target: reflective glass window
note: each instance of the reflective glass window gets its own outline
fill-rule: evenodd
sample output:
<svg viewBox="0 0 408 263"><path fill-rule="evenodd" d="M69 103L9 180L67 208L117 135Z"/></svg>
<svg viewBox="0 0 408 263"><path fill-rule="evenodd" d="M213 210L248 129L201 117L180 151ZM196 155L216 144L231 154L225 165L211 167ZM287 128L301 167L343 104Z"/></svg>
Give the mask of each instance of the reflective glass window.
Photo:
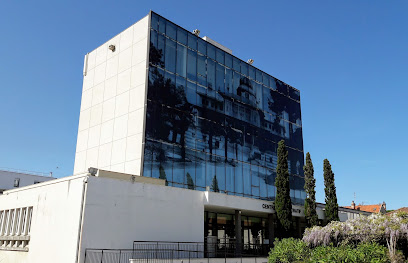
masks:
<svg viewBox="0 0 408 263"><path fill-rule="evenodd" d="M233 79L232 70L228 68L226 68L225 71L225 92L228 93L232 93L233 91Z"/></svg>
<svg viewBox="0 0 408 263"><path fill-rule="evenodd" d="M216 51L216 61L222 64L225 64L224 50L223 52L222 50L217 48Z"/></svg>
<svg viewBox="0 0 408 263"><path fill-rule="evenodd" d="M248 67L249 65L245 62L241 61L240 66L241 64L241 74L246 75L244 76L249 76L248 73Z"/></svg>
<svg viewBox="0 0 408 263"><path fill-rule="evenodd" d="M158 30L158 16L156 14L152 13L151 18L151 26L153 29Z"/></svg>
<svg viewBox="0 0 408 263"><path fill-rule="evenodd" d="M275 182L276 174L273 170L267 169L266 179L268 196L268 200L272 200L271 201L275 200L276 192Z"/></svg>
<svg viewBox="0 0 408 263"><path fill-rule="evenodd" d="M170 39L166 39L166 43L165 60L165 67L168 71L175 72L176 64L176 42Z"/></svg>
<svg viewBox="0 0 408 263"><path fill-rule="evenodd" d="M263 86L261 84L255 83L256 100L257 107L260 109L263 109Z"/></svg>
<svg viewBox="0 0 408 263"><path fill-rule="evenodd" d="M177 62L176 73L184 77L186 77L187 63L187 48L179 44L177 44Z"/></svg>
<svg viewBox="0 0 408 263"><path fill-rule="evenodd" d="M263 79L262 78L262 72L260 70L256 69L256 81L260 82L261 84L262 82Z"/></svg>
<svg viewBox="0 0 408 263"><path fill-rule="evenodd" d="M260 182L259 173L259 167L255 165L251 165L251 177L252 195L254 196L258 196L260 195L259 180Z"/></svg>
<svg viewBox="0 0 408 263"><path fill-rule="evenodd" d="M157 52L156 56L151 56L150 58L153 63L161 67L164 67L164 63L165 55L164 57L165 49L165 39L166 39L163 35L159 34L158 35L158 43ZM153 60L154 58L154 62Z"/></svg>
<svg viewBox="0 0 408 263"><path fill-rule="evenodd" d="M166 27L166 35L171 38L175 40L176 40L177 36L175 35L177 35L176 31L177 31L176 27L173 23L169 22L167 22Z"/></svg>
<svg viewBox="0 0 408 263"><path fill-rule="evenodd" d="M161 17L159 17L159 28L158 28L160 33L165 34L166 32L166 20Z"/></svg>
<svg viewBox="0 0 408 263"><path fill-rule="evenodd" d="M225 71L225 67L220 64L216 63L216 90L222 93L224 93L225 92L224 87Z"/></svg>
<svg viewBox="0 0 408 263"><path fill-rule="evenodd" d="M207 43L207 56L214 60L216 59L216 50L215 52L216 48L211 44Z"/></svg>
<svg viewBox="0 0 408 263"><path fill-rule="evenodd" d="M197 50L197 37L194 35L190 33L188 35L188 45L191 49L196 50Z"/></svg>
<svg viewBox="0 0 408 263"><path fill-rule="evenodd" d="M143 176L148 177L152 177L152 152L153 146L152 148L152 143L150 140L146 140L145 145L144 153L143 172Z"/></svg>
<svg viewBox="0 0 408 263"><path fill-rule="evenodd" d="M240 60L235 57L233 57L233 69L238 72L241 72L240 65L241 61L240 63Z"/></svg>
<svg viewBox="0 0 408 263"><path fill-rule="evenodd" d="M276 79L275 81L277 89L277 91L284 94L284 95L288 95L288 86L284 83L281 81Z"/></svg>
<svg viewBox="0 0 408 263"><path fill-rule="evenodd" d="M187 46L187 32L183 29L179 27L177 29L177 41Z"/></svg>
<svg viewBox="0 0 408 263"><path fill-rule="evenodd" d="M207 61L207 86L210 88L214 88L215 84L215 62L213 60L209 59Z"/></svg>
<svg viewBox="0 0 408 263"><path fill-rule="evenodd" d="M233 66L232 57L230 54L226 53L225 54L225 65L230 68L234 67Z"/></svg>
<svg viewBox="0 0 408 263"><path fill-rule="evenodd" d="M298 101L300 100L300 92L297 90L291 87L289 87L289 96L294 99Z"/></svg>
<svg viewBox="0 0 408 263"><path fill-rule="evenodd" d="M196 152L196 164L195 162L196 168L196 185L204 188L206 185L205 175L206 173L205 168L206 170L205 158L205 154L200 152Z"/></svg>
<svg viewBox="0 0 408 263"><path fill-rule="evenodd" d="M210 155L212 154L207 154L206 157L206 186L210 186L211 191L215 191L216 189L214 188L216 179L214 179L214 177L216 174L215 160L215 156Z"/></svg>
<svg viewBox="0 0 408 263"><path fill-rule="evenodd" d="M187 75L188 79L195 81L197 80L197 55L196 51L190 50L189 48L188 53L188 62Z"/></svg>
<svg viewBox="0 0 408 263"><path fill-rule="evenodd" d="M187 83L187 89L186 94L187 100L190 104L195 105L197 105L197 95L196 84L189 81Z"/></svg>
<svg viewBox="0 0 408 263"><path fill-rule="evenodd" d="M219 191L222 193L224 193L226 189L226 185L225 168L225 163L223 158L217 157L216 158L216 174L218 183Z"/></svg>
<svg viewBox="0 0 408 263"><path fill-rule="evenodd" d="M198 50L201 54L206 55L207 55L207 45L206 41L200 38L196 39L198 40Z"/></svg>
<svg viewBox="0 0 408 263"><path fill-rule="evenodd" d="M244 195L249 196L251 195L251 177L250 164L246 163L243 163L243 179Z"/></svg>
<svg viewBox="0 0 408 263"><path fill-rule="evenodd" d="M193 190L196 188L196 184L195 169L195 151L189 150L191 149L185 149L185 156L184 160L185 166L185 176L184 181L186 185L186 188Z"/></svg>
<svg viewBox="0 0 408 263"><path fill-rule="evenodd" d="M226 164L226 170L225 175L226 173L226 190L228 193L232 192L230 193L234 192L234 184L235 186L234 177L234 169L233 160L229 158Z"/></svg>
<svg viewBox="0 0 408 263"><path fill-rule="evenodd" d="M173 161L173 182L176 183L180 184L184 184L185 172L184 168L185 168L184 158L183 157L185 154L185 148L183 148L179 146L174 146L173 148L174 152L173 157L172 163Z"/></svg>
<svg viewBox="0 0 408 263"><path fill-rule="evenodd" d="M256 79L255 70L255 68L253 66L249 65L249 77L254 80Z"/></svg>
<svg viewBox="0 0 408 263"><path fill-rule="evenodd" d="M267 187L266 168L264 167L259 167L259 177L260 187L259 185L260 195L261 199L267 199L268 195L267 194Z"/></svg>
<svg viewBox="0 0 408 263"><path fill-rule="evenodd" d="M262 73L262 82L264 86L269 87L269 75L265 73Z"/></svg>
<svg viewBox="0 0 408 263"><path fill-rule="evenodd" d="M235 193L240 194L244 193L243 192L243 176L242 171L243 167L242 166L242 162L236 162L236 165L234 170L235 176Z"/></svg>

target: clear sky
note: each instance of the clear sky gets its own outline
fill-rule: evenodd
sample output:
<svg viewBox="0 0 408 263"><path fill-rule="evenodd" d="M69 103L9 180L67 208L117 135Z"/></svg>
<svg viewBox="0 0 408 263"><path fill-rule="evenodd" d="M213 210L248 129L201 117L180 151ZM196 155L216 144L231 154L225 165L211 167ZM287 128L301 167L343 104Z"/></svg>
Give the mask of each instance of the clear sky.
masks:
<svg viewBox="0 0 408 263"><path fill-rule="evenodd" d="M59 177L72 174L77 134L82 84L83 59L85 55L147 14L151 9L189 30L200 29L202 36L206 35L233 50L234 54L244 60L254 58L254 65L300 90L303 122L304 150L310 152L314 163L317 186L317 201L324 202L323 159L329 158L335 175L339 205L349 205L356 195L356 203L374 204L385 201L389 210L408 205L408 142L407 138L408 122L408 1L376 1L372 0L350 1L177 1L24 1L4 0L0 9L0 167L50 172Z"/></svg>

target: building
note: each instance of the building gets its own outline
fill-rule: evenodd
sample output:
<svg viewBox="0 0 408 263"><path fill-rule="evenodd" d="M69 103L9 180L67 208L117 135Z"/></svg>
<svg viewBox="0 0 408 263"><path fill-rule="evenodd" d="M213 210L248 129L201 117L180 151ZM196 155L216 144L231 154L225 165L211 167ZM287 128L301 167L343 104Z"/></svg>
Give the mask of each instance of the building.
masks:
<svg viewBox="0 0 408 263"><path fill-rule="evenodd" d="M353 200L350 206L346 206L343 208L347 208L355 210L368 212L373 213L385 214L386 212L386 204L385 202L377 204L371 205L361 205L363 204L356 205Z"/></svg>
<svg viewBox="0 0 408 263"><path fill-rule="evenodd" d="M75 163L74 174L83 173L90 167L156 178L166 178L170 186L203 190L212 185L214 180L218 182L219 191L231 195L274 201L276 189L274 185L277 142L284 138L288 147L292 202L302 204L305 197L303 171L303 147L299 91L272 76L233 56L229 51L213 41L207 41L152 12L150 16L145 18L85 56L84 80Z"/></svg>
<svg viewBox="0 0 408 263"><path fill-rule="evenodd" d="M0 169L0 194L2 194L4 190L12 189L38 183L55 179L50 175L42 173L25 171L8 169Z"/></svg>
<svg viewBox="0 0 408 263"><path fill-rule="evenodd" d="M293 236L301 236L305 226L303 202L305 195L303 188L303 148L299 91L232 55L230 50L208 38L203 39L189 32L151 11L146 17L85 56L83 89L74 172L72 176L4 192L0 199L0 258L8 262L118 262L109 260L115 258L128 262L135 252L121 249L131 249L141 241L165 242L193 242L195 257L217 257L217 251L227 252L227 248L233 248L233 256L263 252L274 239L277 227L273 206L276 190L274 185L277 141L284 139L288 145L293 223ZM343 220L361 214L350 209L343 209L339 218ZM324 220L323 208L318 206L319 219Z"/></svg>
<svg viewBox="0 0 408 263"><path fill-rule="evenodd" d="M391 211L386 213L386 215L391 215L401 213L407 213L408 215L408 207L401 207L401 208L394 210Z"/></svg>

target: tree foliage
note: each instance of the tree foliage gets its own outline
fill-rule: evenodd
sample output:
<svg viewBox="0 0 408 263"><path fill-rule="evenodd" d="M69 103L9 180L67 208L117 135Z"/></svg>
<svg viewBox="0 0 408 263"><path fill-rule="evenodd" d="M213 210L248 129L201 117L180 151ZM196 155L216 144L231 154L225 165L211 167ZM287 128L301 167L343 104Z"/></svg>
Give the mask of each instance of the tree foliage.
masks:
<svg viewBox="0 0 408 263"><path fill-rule="evenodd" d="M165 180L165 185L167 186L168 184L167 177L164 169L162 165L160 165L159 170L159 179L161 179Z"/></svg>
<svg viewBox="0 0 408 263"><path fill-rule="evenodd" d="M215 175L212 181L211 189L215 192L219 192L218 180L217 179L216 175Z"/></svg>
<svg viewBox="0 0 408 263"><path fill-rule="evenodd" d="M292 219L292 204L290 196L289 178L288 163L288 152L286 148L284 140L281 140L278 144L277 154L278 158L277 169L276 167L277 176L275 182L275 184L277 191L275 202L275 209L280 226L287 232L291 229Z"/></svg>
<svg viewBox="0 0 408 263"><path fill-rule="evenodd" d="M186 177L188 189L195 190L195 187L194 182L190 174L187 172Z"/></svg>
<svg viewBox="0 0 408 263"><path fill-rule="evenodd" d="M304 203L305 211L305 218L309 227L317 225L318 221L318 218L316 210L316 199L315 195L316 193L315 189L316 185L316 181L314 177L314 169L312 161L310 155L309 151L306 155L306 163L303 168L304 170L305 179L305 183L304 187L306 194L305 205Z"/></svg>
<svg viewBox="0 0 408 263"><path fill-rule="evenodd" d="M326 219L328 222L335 221L339 221L338 208L338 204L337 200L336 189L334 179L334 174L331 167L330 163L326 158L324 161L324 174L325 196L325 203L326 201L325 210L325 215Z"/></svg>

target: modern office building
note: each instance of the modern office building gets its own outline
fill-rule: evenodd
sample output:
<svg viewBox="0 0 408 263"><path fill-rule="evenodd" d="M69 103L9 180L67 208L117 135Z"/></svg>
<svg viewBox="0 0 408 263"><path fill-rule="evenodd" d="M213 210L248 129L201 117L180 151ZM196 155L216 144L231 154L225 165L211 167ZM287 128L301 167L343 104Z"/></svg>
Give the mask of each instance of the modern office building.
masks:
<svg viewBox="0 0 408 263"><path fill-rule="evenodd" d="M299 91L232 55L230 50L208 38L199 38L197 30L194 35L151 11L147 16L85 56L83 89L75 160L74 175L4 192L0 197L0 260L7 262L77 262L94 263L127 262L135 255L133 250L118 250L134 248L134 241L156 241L155 256L162 241L195 242L193 257L217 257L232 247L232 256L257 253L266 254L262 249L272 243L277 227L273 206L276 190L274 185L277 141L284 139L288 147L294 236L301 236L304 228L303 151ZM361 211L339 208L340 219L344 221L360 215ZM324 220L324 205L317 204L318 219ZM164 243L167 250L179 247L180 243ZM217 263L222 261L208 258L195 261ZM225 260L221 262L250 262L243 259ZM180 257L188 255L177 253L178 262L184 262Z"/></svg>
<svg viewBox="0 0 408 263"><path fill-rule="evenodd" d="M85 59L84 84L74 173L85 172L88 167L93 167L157 178L165 178L170 186L200 190L210 189L226 194L273 201L276 193L274 183L277 158L277 142L284 138L288 147L291 194L293 203L302 204L305 197L303 173L303 151L300 98L298 90L232 55L231 51L208 38L201 38L152 12L149 16L87 55ZM215 180L219 188L213 189Z"/></svg>

